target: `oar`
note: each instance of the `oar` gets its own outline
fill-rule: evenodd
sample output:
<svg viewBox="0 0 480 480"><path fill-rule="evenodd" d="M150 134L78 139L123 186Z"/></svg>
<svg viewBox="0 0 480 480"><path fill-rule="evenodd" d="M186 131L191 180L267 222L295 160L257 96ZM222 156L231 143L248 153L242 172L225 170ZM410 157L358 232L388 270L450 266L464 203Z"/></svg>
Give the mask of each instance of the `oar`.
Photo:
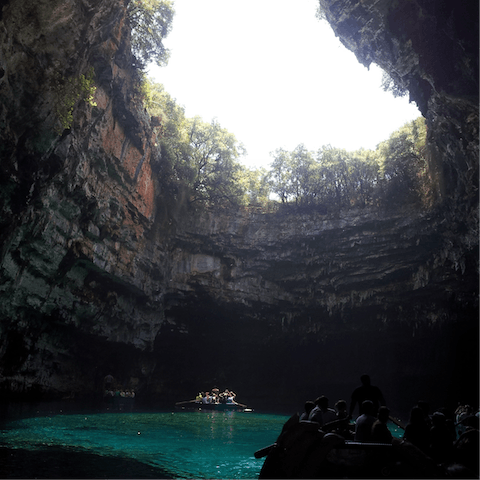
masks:
<svg viewBox="0 0 480 480"><path fill-rule="evenodd" d="M191 400L189 401L184 401L175 403L175 405L182 405L190 403L194 403L197 401L195 400Z"/></svg>
<svg viewBox="0 0 480 480"><path fill-rule="evenodd" d="M404 430L405 430L406 427L405 426L401 421L391 416L389 416L389 419L395 424Z"/></svg>
<svg viewBox="0 0 480 480"><path fill-rule="evenodd" d="M347 417L340 419L329 422L320 427L322 429L328 429L333 428L339 425L344 424L349 424L349 420L348 417Z"/></svg>
<svg viewBox="0 0 480 480"><path fill-rule="evenodd" d="M277 446L277 444L275 443L268 446L258 450L254 453L255 458L259 459L260 458L267 456L273 448Z"/></svg>

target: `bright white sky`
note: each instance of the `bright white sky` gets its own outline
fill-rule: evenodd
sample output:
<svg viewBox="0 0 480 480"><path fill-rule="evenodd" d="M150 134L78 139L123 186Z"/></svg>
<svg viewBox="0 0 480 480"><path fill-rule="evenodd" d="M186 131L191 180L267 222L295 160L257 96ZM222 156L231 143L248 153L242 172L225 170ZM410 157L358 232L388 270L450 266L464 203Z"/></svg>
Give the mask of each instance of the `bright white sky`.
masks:
<svg viewBox="0 0 480 480"><path fill-rule="evenodd" d="M175 14L172 31L164 41L171 54L168 67L151 67L149 73L155 81L164 85L167 92L185 109L187 117L198 115L208 122L215 118L245 146L248 155L241 162L252 167L268 166L273 160L269 153L281 147L291 151L302 142L308 150L315 150L327 144L350 151L361 148L372 149L405 123L418 117L420 113L414 103L409 104L408 97L396 98L381 89L382 70L373 64L369 71L359 63L353 53L346 49L335 36L329 24L316 18L317 0L174 0Z"/></svg>

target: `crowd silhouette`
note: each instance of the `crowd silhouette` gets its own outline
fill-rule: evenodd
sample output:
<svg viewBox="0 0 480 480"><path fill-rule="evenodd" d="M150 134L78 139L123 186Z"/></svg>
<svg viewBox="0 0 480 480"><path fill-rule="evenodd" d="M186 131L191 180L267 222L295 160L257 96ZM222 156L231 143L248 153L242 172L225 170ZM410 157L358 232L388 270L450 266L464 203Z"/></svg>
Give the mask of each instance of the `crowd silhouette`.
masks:
<svg viewBox="0 0 480 480"><path fill-rule="evenodd" d="M329 408L329 400L324 394L313 400L305 401L303 413L299 417L300 422L316 423L323 432L336 434L350 441L365 443L392 444L392 442L407 442L439 465L454 465L476 478L479 476L479 411L468 405L461 405L453 412L443 407L430 414L429 403L420 400L412 408L406 425L391 416L384 397L380 389L372 385L368 375L362 375L360 386L354 390L351 396L349 410L345 400L338 400L335 404L335 409ZM388 426L390 420L404 429L403 437L395 440ZM358 415L352 423L353 415L358 405Z"/></svg>

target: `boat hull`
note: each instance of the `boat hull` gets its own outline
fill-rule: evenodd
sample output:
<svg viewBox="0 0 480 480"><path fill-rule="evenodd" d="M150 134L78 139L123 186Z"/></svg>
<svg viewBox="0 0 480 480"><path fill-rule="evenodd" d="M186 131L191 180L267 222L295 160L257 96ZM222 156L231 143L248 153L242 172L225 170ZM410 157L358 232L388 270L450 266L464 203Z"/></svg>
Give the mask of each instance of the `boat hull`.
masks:
<svg viewBox="0 0 480 480"><path fill-rule="evenodd" d="M181 402L175 405L176 409L185 410L211 411L240 411L251 410L246 407L247 406L235 404L205 404L197 402Z"/></svg>

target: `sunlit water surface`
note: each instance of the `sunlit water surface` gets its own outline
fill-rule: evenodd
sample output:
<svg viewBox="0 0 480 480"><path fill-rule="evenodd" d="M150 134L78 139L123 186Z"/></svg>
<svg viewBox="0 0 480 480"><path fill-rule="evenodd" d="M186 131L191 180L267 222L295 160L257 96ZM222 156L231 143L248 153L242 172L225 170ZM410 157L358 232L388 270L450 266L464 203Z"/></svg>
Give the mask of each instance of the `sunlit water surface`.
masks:
<svg viewBox="0 0 480 480"><path fill-rule="evenodd" d="M57 415L41 416L14 421L6 425L2 431L2 444L10 448L37 451L51 447L67 447L76 451L104 456L132 459L160 469L173 478L230 478L243 479L258 478L264 459L255 459L253 452L274 442L289 417L280 415L228 411L222 412L198 412L138 413L106 413ZM403 431L391 423L390 428L394 436L400 437Z"/></svg>
<svg viewBox="0 0 480 480"><path fill-rule="evenodd" d="M254 451L275 442L288 416L244 412L197 412L143 413L106 413L44 416L19 420L9 423L2 432L2 443L10 448L21 448L29 450L37 450L53 446L67 447L98 455L130 458L161 469L173 478L258 478L264 459L254 459Z"/></svg>

